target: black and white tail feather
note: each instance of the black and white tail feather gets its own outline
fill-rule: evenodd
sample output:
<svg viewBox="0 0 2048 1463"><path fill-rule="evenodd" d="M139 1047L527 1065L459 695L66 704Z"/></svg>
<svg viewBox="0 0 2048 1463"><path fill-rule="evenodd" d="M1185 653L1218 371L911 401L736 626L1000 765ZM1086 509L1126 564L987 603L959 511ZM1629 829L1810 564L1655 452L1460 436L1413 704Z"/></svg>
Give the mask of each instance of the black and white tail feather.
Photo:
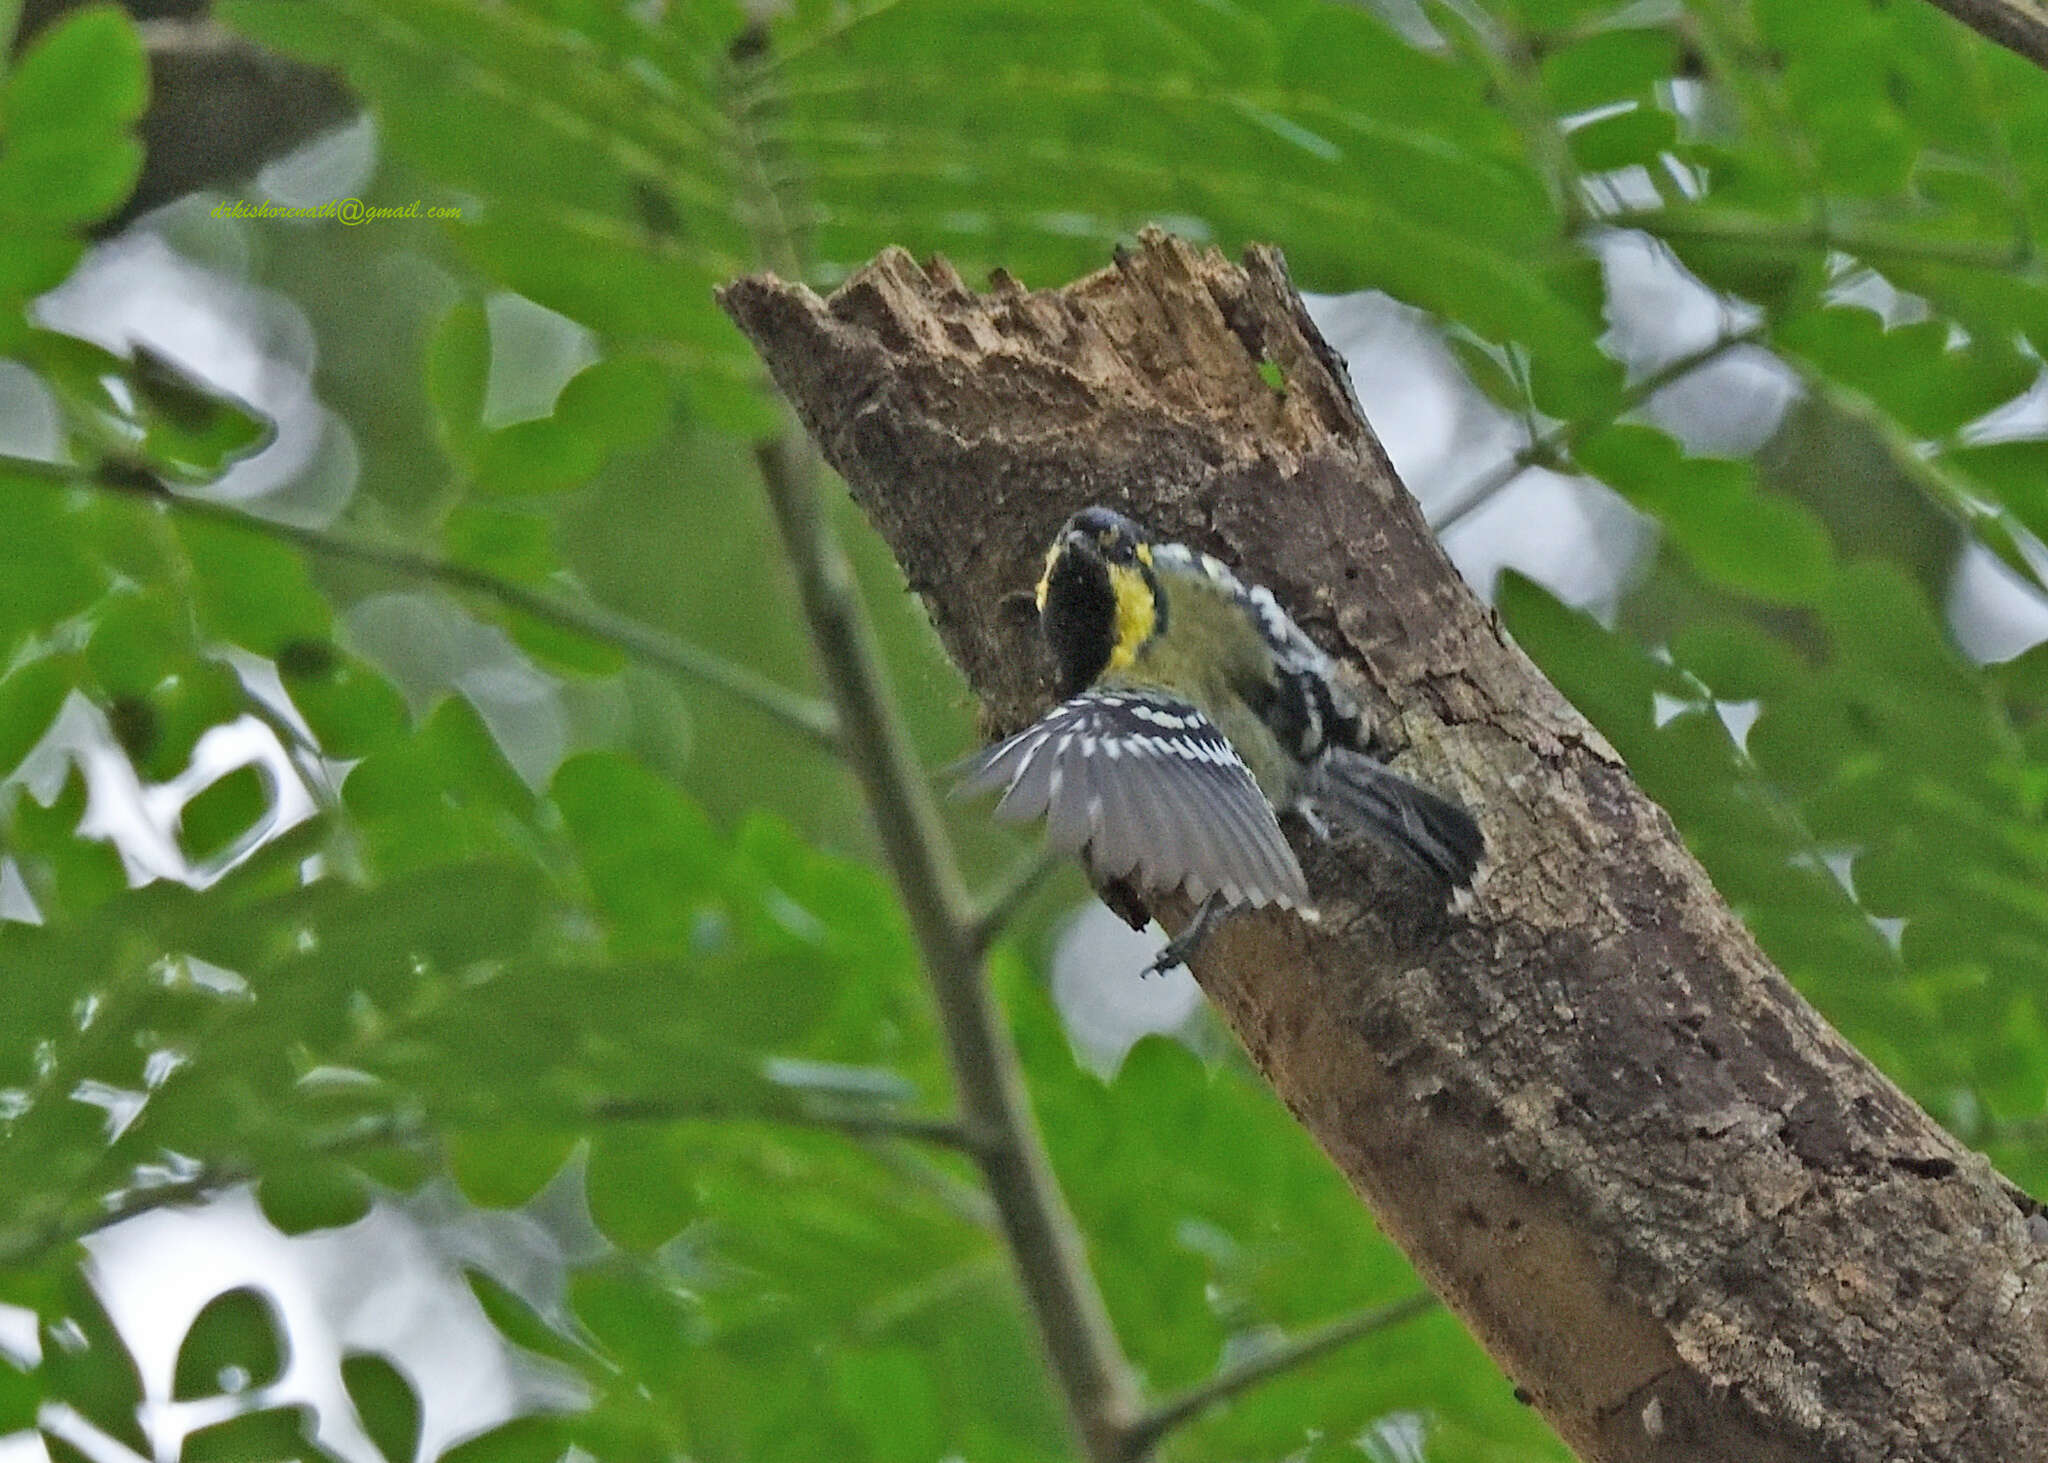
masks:
<svg viewBox="0 0 2048 1463"><path fill-rule="evenodd" d="M1465 809L1413 783L1363 753L1332 746L1313 766L1303 800L1314 809L1326 811L1365 833L1452 895L1470 888L1484 855L1484 839L1477 822Z"/></svg>

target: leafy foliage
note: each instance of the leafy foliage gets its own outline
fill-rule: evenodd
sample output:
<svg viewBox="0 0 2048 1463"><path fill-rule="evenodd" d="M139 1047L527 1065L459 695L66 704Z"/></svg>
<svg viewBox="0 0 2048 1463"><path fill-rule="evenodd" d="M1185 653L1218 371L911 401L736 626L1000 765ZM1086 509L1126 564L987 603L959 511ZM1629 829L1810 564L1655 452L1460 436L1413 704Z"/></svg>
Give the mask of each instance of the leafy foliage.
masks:
<svg viewBox="0 0 2048 1463"><path fill-rule="evenodd" d="M947 1081L899 909L874 873L835 770L786 731L650 676L602 634L572 634L480 584L618 610L800 683L802 652L746 478L746 443L779 423L710 286L763 264L827 284L888 243L1047 283L1090 269L1147 220L1221 243L1280 242L1305 288L1382 290L1435 316L1479 393L1529 421L1547 459L1605 485L1662 529L1658 558L1604 624L1515 579L1497 595L1510 628L1626 756L1775 958L1863 1049L2024 1185L2048 1186L2047 875L2048 677L2040 650L1988 669L1963 656L1941 613L1961 547L1983 548L2038 592L2048 447L2010 403L2035 386L2048 335L2048 79L1922 6L1843 0L1508 0L1406 13L1304 0L1199 5L806 1L763 25L729 3L634 7L589 0L230 0L220 10L249 35L343 71L377 117L391 199L426 190L464 206L447 231L303 233L250 253L323 345L316 387L354 433L361 477L325 537L207 511L210 485L271 435L261 416L142 349L123 356L36 323L28 302L64 279L135 180L147 73L134 27L110 5L70 12L15 57L0 99L0 348L48 402L65 466L13 457L0 470L0 1247L0 1299L38 1318L38 1354L0 1356L0 1434L51 1423L57 1401L140 1453L145 1384L79 1264L78 1239L102 1222L245 1181L279 1230L318 1234L445 1183L479 1209L539 1213L570 1182L597 1234L555 1301L471 1262L468 1289L505 1340L584 1399L461 1441L443 1457L647 1456L1040 1459L1064 1454L1062 1419L967 1164L874 1132L946 1105ZM1198 1384L1223 1362L1416 1284L1323 1160L1240 1065L1147 1040L1108 1084L1075 1067L1055 1015L1014 961L1004 981L1041 1119L1123 1339L1155 1392ZM1291 1372L1168 1441L1178 1455L1478 1459L1562 1456L1445 1316ZM1802 411L1753 459L1685 451L1620 360L1602 250L1627 235L1678 259L1801 384ZM238 1288L203 1310L178 1351L173 1399L227 1399L184 1456L315 1456L308 1416L270 1388L293 1354L267 1297ZM921 739L937 755L968 737L954 684L872 543L862 565ZM359 1349L339 1363L360 1431L386 1460L421 1453L428 1399L395 1358ZM508 291L575 322L587 351L523 417L495 406L524 369ZM144 868L106 837L107 753L165 810L170 866ZM523 743L472 674L478 644L529 677L564 729ZM425 591L336 546L426 548L446 570ZM222 771L202 755L209 733L239 725L278 756ZM1877 469L1843 486L1839 442Z"/></svg>

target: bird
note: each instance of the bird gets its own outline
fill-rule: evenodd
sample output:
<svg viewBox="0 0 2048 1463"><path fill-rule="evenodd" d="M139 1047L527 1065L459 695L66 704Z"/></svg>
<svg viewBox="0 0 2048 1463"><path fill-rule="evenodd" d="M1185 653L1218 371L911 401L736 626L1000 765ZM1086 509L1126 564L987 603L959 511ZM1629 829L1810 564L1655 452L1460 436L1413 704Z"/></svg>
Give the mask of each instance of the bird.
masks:
<svg viewBox="0 0 2048 1463"><path fill-rule="evenodd" d="M1273 906L1313 921L1318 913L1279 818L1292 814L1320 838L1335 824L1360 831L1422 876L1440 901L1470 891L1485 855L1482 831L1465 807L1394 772L1376 755L1368 717L1337 677L1335 664L1263 586L1245 582L1213 555L1156 538L1129 516L1092 505L1068 517L1048 548L1035 595L1040 630L1056 667L1058 703L1026 728L957 764L956 797L1002 793L994 814L1001 821L1045 820L1048 847L1080 858L1104 900L1136 926L1144 924L1144 896L1182 892L1197 904L1192 921L1157 955L1146 974L1184 964L1217 925L1238 911Z"/></svg>

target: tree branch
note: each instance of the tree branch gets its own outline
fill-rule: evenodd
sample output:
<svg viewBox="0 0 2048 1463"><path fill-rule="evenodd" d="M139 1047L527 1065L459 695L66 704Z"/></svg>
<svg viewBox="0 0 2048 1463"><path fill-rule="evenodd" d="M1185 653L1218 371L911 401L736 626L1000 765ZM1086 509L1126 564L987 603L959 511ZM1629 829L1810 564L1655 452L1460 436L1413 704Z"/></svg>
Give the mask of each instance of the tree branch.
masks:
<svg viewBox="0 0 2048 1463"><path fill-rule="evenodd" d="M1037 294L1004 279L978 296L947 266L888 250L829 299L767 277L736 282L723 299L929 603L936 628L1001 727L1020 725L1047 702L1051 681L1033 634L1002 611L1005 591L1030 579L1052 525L1093 497L1231 560L1272 589L1356 673L1401 766L1476 808L1494 852L1488 881L1470 913L1442 913L1363 849L1303 847L1320 923L1269 912L1232 922L1197 957L1195 974L1289 1106L1373 1206L1381 1225L1582 1457L1621 1463L1747 1463L1908 1458L1973 1463L2048 1457L2048 1255L2028 1231L2032 1205L1928 1118L1817 1016L1772 968L1617 756L1513 646L1454 572L1396 478L1273 251L1253 250L1243 268L1153 234L1115 269ZM1284 396L1261 377L1266 360L1282 368Z"/></svg>
<svg viewBox="0 0 2048 1463"><path fill-rule="evenodd" d="M1353 1342L1392 1327L1437 1307L1436 1296L1425 1293L1334 1320L1218 1371L1214 1376L1152 1407L1127 1429L1124 1436L1128 1459L1142 1459L1167 1433L1247 1390L1317 1360Z"/></svg>
<svg viewBox="0 0 2048 1463"><path fill-rule="evenodd" d="M179 516L209 522L289 544L317 557L373 568L392 575L473 593L567 632L617 649L636 660L679 677L710 685L829 750L836 750L837 732L831 709L755 672L624 617L593 606L576 606L471 566L400 548L373 544L322 530L261 518L219 502L170 491L153 482L146 490L126 480L110 481L64 465L0 455L0 471L136 498Z"/></svg>
<svg viewBox="0 0 2048 1463"><path fill-rule="evenodd" d="M1017 1057L987 990L973 916L946 836L886 685L848 563L824 521L815 456L794 432L758 449L762 477L795 578L824 679L838 708L847 760L862 788L931 983L965 1122L983 1138L973 1152L988 1188L1025 1295L1074 1424L1093 1463L1116 1463L1119 1437L1135 1410L1133 1383L1085 1258L1084 1246L1050 1170L1019 1077Z"/></svg>

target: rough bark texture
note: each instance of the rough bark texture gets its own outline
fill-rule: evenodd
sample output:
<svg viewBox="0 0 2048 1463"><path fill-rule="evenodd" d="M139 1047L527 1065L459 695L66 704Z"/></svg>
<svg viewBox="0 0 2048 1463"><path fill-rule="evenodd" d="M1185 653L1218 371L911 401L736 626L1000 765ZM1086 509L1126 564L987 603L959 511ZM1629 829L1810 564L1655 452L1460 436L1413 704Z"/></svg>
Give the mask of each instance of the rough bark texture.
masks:
<svg viewBox="0 0 2048 1463"><path fill-rule="evenodd" d="M971 293L950 268L887 251L828 300L765 276L735 283L723 300L899 558L998 728L1016 727L1045 706L1051 682L1016 591L1030 584L1051 531L1076 506L1100 500L1219 554L1271 588L1352 669L1413 774L1464 797L1485 823L1494 867L1470 916L1431 914L1392 868L1357 848L1302 848L1324 922L1247 917L1212 941L1196 974L1259 1065L1425 1276L1586 1460L2048 1460L2048 1249L2031 1203L1950 1138L1819 1018L1770 965L1615 754L1500 631L1442 554L1362 417L1340 361L1315 332L1275 253L1254 250L1244 267L1151 235L1136 255L1059 291ZM1267 385L1260 362L1279 366L1285 391Z"/></svg>

